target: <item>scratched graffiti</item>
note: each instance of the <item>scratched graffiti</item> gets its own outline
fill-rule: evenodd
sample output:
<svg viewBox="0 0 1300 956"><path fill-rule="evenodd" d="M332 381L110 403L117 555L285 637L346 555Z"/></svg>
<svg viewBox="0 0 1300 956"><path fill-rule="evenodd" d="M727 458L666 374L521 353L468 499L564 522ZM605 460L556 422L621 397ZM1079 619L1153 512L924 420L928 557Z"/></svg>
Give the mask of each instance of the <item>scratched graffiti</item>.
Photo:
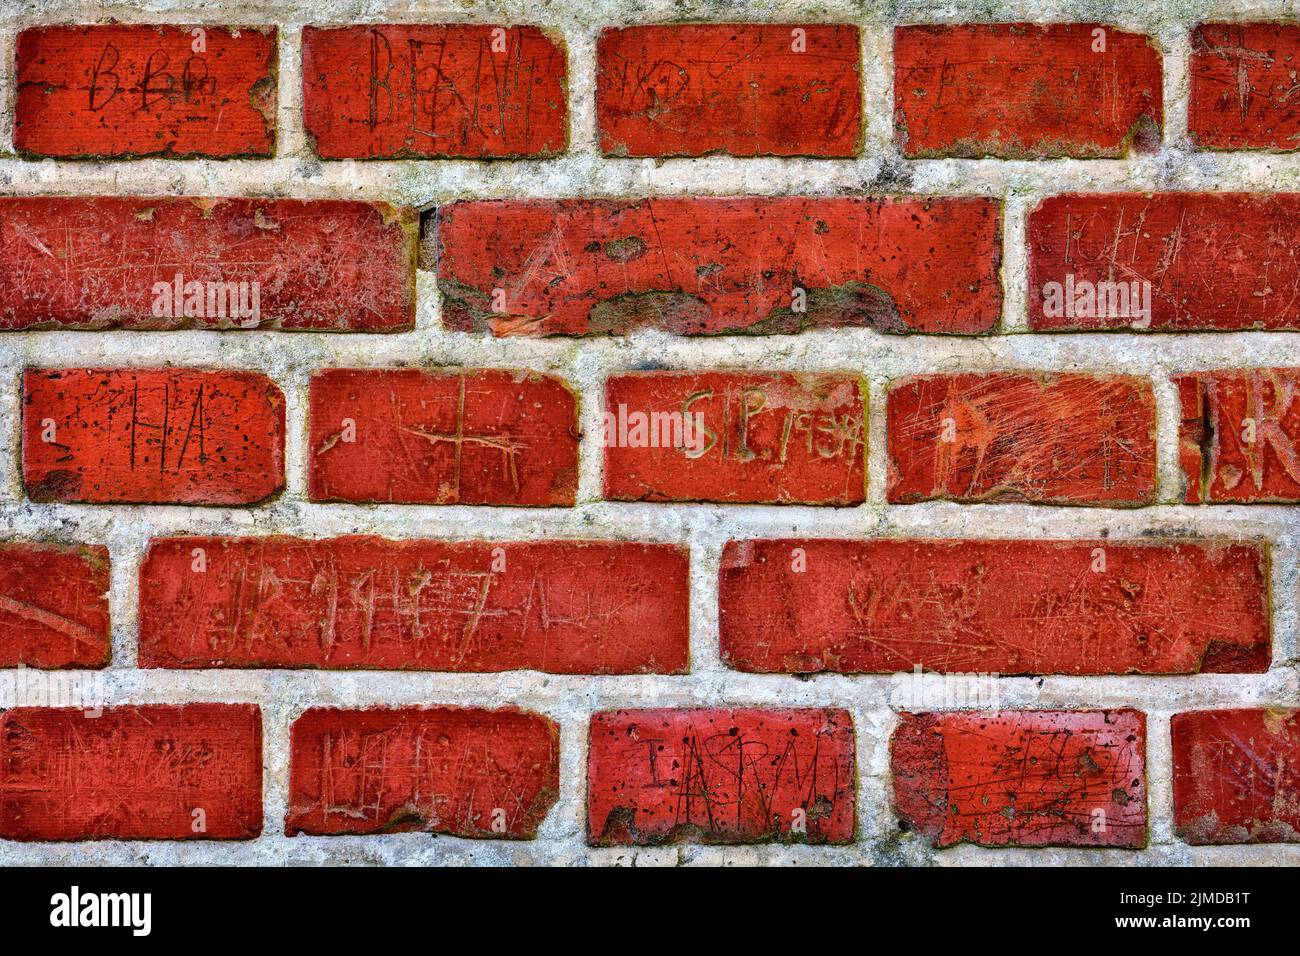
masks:
<svg viewBox="0 0 1300 956"><path fill-rule="evenodd" d="M109 587L109 552L104 546L71 546L24 542L0 542L0 667L103 667L109 658L109 613L107 595Z"/></svg>
<svg viewBox="0 0 1300 956"><path fill-rule="evenodd" d="M254 705L194 704L180 707L166 705L110 708L89 716L80 709L17 708L0 715L0 837L22 840L70 840L110 837L133 839L248 839L260 834L262 822L261 786L262 760L260 712Z"/></svg>
<svg viewBox="0 0 1300 956"><path fill-rule="evenodd" d="M1146 844L1145 715L1133 710L1108 711L1006 711L990 713L903 714L891 743L895 804L902 824L930 839L936 848L967 841L981 845L1142 847Z"/></svg>
<svg viewBox="0 0 1300 956"><path fill-rule="evenodd" d="M1006 373L923 376L904 379L892 385L887 399L888 497L895 504L939 499L958 501L1027 501L1040 504L1133 506L1152 502L1155 492L1155 400L1149 382L1131 377L1082 375L1031 375Z"/></svg>
<svg viewBox="0 0 1300 956"><path fill-rule="evenodd" d="M1151 288L1150 323L1135 327L1130 318L1111 315L1049 316L1042 296L1030 295L1030 326L1038 331L1137 328L1141 331L1300 329L1300 268L1296 268L1300 245L1300 195L1208 193L1058 195L1042 200L1028 220L1029 290L1037 290L1068 273L1085 282L1147 282Z"/></svg>
<svg viewBox="0 0 1300 956"><path fill-rule="evenodd" d="M1172 376L1181 396L1180 459L1185 479L1185 500L1189 502L1293 502L1300 499L1300 402L1296 401L1300 369L1213 370Z"/></svg>
<svg viewBox="0 0 1300 956"><path fill-rule="evenodd" d="M589 542L463 544L356 537L311 541L281 537L228 539L194 537L154 540L141 570L140 664L157 667L265 667L400 668L461 671L497 671L528 668L558 673L682 672L686 669L688 638L687 555L676 546Z"/></svg>
<svg viewBox="0 0 1300 956"><path fill-rule="evenodd" d="M188 28L167 26L113 25L109 26L43 27L21 31L17 43L17 98L14 137L19 151L51 156L267 156L274 153L276 102L276 32L274 28L233 30L218 27Z"/></svg>
<svg viewBox="0 0 1300 956"><path fill-rule="evenodd" d="M1186 712L1173 715L1171 725L1174 761L1174 794L1175 828L1180 838L1194 845L1218 844L1300 842L1300 727L1300 710L1225 710Z"/></svg>
<svg viewBox="0 0 1300 956"><path fill-rule="evenodd" d="M597 42L597 118L602 152L617 156L697 156L721 152L736 156L853 156L861 149L862 106L858 28L844 25L700 25L644 26L603 30Z"/></svg>
<svg viewBox="0 0 1300 956"><path fill-rule="evenodd" d="M261 374L237 372L208 372L181 369L29 370L24 373L23 439L23 477L28 493L34 500L214 504L248 504L278 492L283 480L284 401L279 389Z"/></svg>
<svg viewBox="0 0 1300 956"><path fill-rule="evenodd" d="M914 158L948 156L972 158L988 156L1011 159L1124 157L1132 153L1154 153L1159 147L1164 104L1161 54L1146 36L1096 24L1013 24L923 25L896 27L894 33L894 138L905 155Z"/></svg>
<svg viewBox="0 0 1300 956"><path fill-rule="evenodd" d="M1300 29L1293 24L1271 23L1241 24L1217 23L1196 25L1191 34L1192 51L1189 62L1190 90L1188 128L1189 138L1202 149L1271 149L1286 151L1300 148L1300 98L1297 94L1296 73L1300 63Z"/></svg>
<svg viewBox="0 0 1300 956"><path fill-rule="evenodd" d="M747 374L725 373L645 373L610 377L606 387L606 408L637 408L652 423L656 416L675 415L702 423L692 445L659 441L611 443L605 446L604 497L614 500L684 501L701 500L786 503L853 504L865 499L865 439L864 402L859 379L846 375Z"/></svg>
<svg viewBox="0 0 1300 956"><path fill-rule="evenodd" d="M338 370L319 372L311 383L309 493L313 500L371 501L401 503L572 506L576 495L578 434L575 397L560 380L535 373L491 370L464 372L431 372L420 370Z"/></svg>
<svg viewBox="0 0 1300 956"><path fill-rule="evenodd" d="M0 198L0 248L7 267L0 271L0 329L70 328L87 329L257 328L387 331L410 328L414 320L414 217L383 203L247 199L60 197ZM227 296L224 309L214 296L213 283Z"/></svg>
<svg viewBox="0 0 1300 956"><path fill-rule="evenodd" d="M895 672L921 669L943 673L1064 674L1264 672L1271 661L1268 554L1262 544L1222 541L938 541L777 539L729 542L724 551L720 580L720 645L723 659L733 668L762 672Z"/></svg>
<svg viewBox="0 0 1300 956"><path fill-rule="evenodd" d="M559 794L559 727L547 717L514 711L447 708L350 711L309 709L292 726L289 807L285 828L288 835L421 831L465 837L531 839Z"/></svg>
<svg viewBox="0 0 1300 956"><path fill-rule="evenodd" d="M855 775L853 723L847 712L839 710L676 710L622 710L592 716L588 762L588 837L593 845L650 844L682 840L716 843L792 842L841 843L853 839Z"/></svg>
<svg viewBox="0 0 1300 956"><path fill-rule="evenodd" d="M457 25L395 25L325 29L308 26L303 30L304 121L319 156L326 158L378 158L433 157L496 158L515 156L544 156L564 151L566 141L565 55L561 46L536 27L497 27L461 24Z"/></svg>

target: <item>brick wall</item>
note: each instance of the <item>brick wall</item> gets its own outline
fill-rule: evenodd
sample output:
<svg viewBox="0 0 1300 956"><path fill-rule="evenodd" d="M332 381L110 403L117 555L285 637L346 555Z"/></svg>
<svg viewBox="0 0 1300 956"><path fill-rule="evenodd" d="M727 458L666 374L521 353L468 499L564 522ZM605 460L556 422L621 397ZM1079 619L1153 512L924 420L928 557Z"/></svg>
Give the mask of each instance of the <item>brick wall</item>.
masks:
<svg viewBox="0 0 1300 956"><path fill-rule="evenodd" d="M458 4L81 3L56 0L0 21L0 445L0 840L5 862L844 863L1300 863L1297 595L1300 584L1300 260L1295 256L1300 28L1268 5L1063 3L983 4L630 3Z"/></svg>

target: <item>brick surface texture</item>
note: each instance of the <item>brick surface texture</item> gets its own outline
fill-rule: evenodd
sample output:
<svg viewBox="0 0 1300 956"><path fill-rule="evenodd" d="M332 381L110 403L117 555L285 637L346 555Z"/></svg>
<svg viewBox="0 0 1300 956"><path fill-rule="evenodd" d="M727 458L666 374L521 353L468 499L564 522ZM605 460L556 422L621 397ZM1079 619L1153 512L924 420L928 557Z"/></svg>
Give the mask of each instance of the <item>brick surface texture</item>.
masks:
<svg viewBox="0 0 1300 956"><path fill-rule="evenodd" d="M561 0L533 6L287 0L47 0L0 11L0 761L0 864L648 866L1300 866L1300 24L1285 3L1007 3Z"/></svg>

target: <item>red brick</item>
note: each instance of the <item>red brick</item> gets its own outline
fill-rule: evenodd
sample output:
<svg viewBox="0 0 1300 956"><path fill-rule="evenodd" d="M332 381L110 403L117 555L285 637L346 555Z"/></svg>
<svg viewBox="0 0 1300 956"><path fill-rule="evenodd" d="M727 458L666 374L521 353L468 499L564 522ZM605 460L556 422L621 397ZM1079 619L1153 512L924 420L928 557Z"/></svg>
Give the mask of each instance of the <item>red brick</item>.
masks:
<svg viewBox="0 0 1300 956"><path fill-rule="evenodd" d="M278 387L263 375L252 372L117 368L97 369L27 370L24 374L23 439L23 479L29 497L37 501L227 505L253 504L276 494L283 486L284 398Z"/></svg>
<svg viewBox="0 0 1300 956"><path fill-rule="evenodd" d="M1134 506L1152 503L1155 491L1155 403L1150 381L1131 377L1083 374L997 373L921 376L902 379L892 386L887 397L888 497L891 503L911 503L938 499L965 502L1022 501L1040 504Z"/></svg>
<svg viewBox="0 0 1300 956"><path fill-rule="evenodd" d="M543 506L572 506L576 500L578 433L575 396L561 379L530 372L499 370L333 369L316 373L311 382L309 496L317 501Z"/></svg>
<svg viewBox="0 0 1300 956"><path fill-rule="evenodd" d="M1264 149L1290 151L1300 148L1300 103L1295 96L1296 77L1300 69L1300 25L1273 23L1237 24L1217 23L1197 26L1191 33L1192 51L1189 64L1190 94L1188 109L1189 135L1195 145L1207 149Z"/></svg>
<svg viewBox="0 0 1300 956"><path fill-rule="evenodd" d="M862 100L859 32L857 26L808 24L689 24L605 29L597 42L597 117L601 149L606 155L650 157L699 156L710 154L839 157L857 156L862 146Z"/></svg>
<svg viewBox="0 0 1300 956"><path fill-rule="evenodd" d="M156 156L225 158L274 155L277 111L276 36L275 28L240 29L206 26L198 36L194 26L114 25L97 26L51 26L23 30L17 39L15 147L23 153L68 158Z"/></svg>
<svg viewBox="0 0 1300 956"><path fill-rule="evenodd" d="M1153 152L1159 148L1163 101L1161 55L1148 37L1094 24L1007 24L909 26L896 28L894 40L895 139L907 157L1097 158L1122 157L1134 152Z"/></svg>
<svg viewBox="0 0 1300 956"><path fill-rule="evenodd" d="M17 708L0 714L0 838L19 840L152 839L250 839L260 834L262 825L262 778L261 713L255 705L192 704L180 706L154 705L108 708L91 717L79 709Z"/></svg>
<svg viewBox="0 0 1300 956"><path fill-rule="evenodd" d="M588 841L593 845L642 845L682 841L714 843L796 842L821 844L851 842L855 832L855 771L853 723L848 711L833 709L650 709L595 713L591 719L588 761Z"/></svg>
<svg viewBox="0 0 1300 956"><path fill-rule="evenodd" d="M1105 711L1021 711L903 714L891 742L895 808L905 829L917 831L939 848L965 842L986 846L1069 846L1143 848L1146 843L1145 714L1128 709Z"/></svg>
<svg viewBox="0 0 1300 956"><path fill-rule="evenodd" d="M1176 713L1171 721L1174 768L1174 799L1175 831L1181 839L1193 845L1300 842L1300 710L1235 709Z"/></svg>
<svg viewBox="0 0 1300 956"><path fill-rule="evenodd" d="M110 653L109 614L107 595L109 587L109 553L106 547L19 542L0 543L0 667L97 668L107 665Z"/></svg>
<svg viewBox="0 0 1300 956"><path fill-rule="evenodd" d="M285 834L365 834L418 831L479 838L532 839L557 798L559 786L559 725L544 716L509 709L491 710L443 707L357 710L310 709L292 725L289 804Z"/></svg>
<svg viewBox="0 0 1300 956"><path fill-rule="evenodd" d="M453 203L438 210L437 267L445 324L461 331L489 331L498 336L625 334L646 326L684 335L742 332L750 334L793 333L816 327L865 326L888 332L982 333L993 330L1000 315L1000 205L989 199L888 199L792 197L740 198L696 197L637 200L497 200ZM807 302L796 302L796 289L804 290Z"/></svg>
<svg viewBox="0 0 1300 956"><path fill-rule="evenodd" d="M47 328L99 329L246 328L383 332L414 327L416 215L381 203L247 199L73 197L0 198L0 245L6 265L0 272L0 330ZM225 299L220 283L235 283L239 301ZM185 286L202 282L203 296L193 285L187 298ZM180 276L182 296L173 294Z"/></svg>
<svg viewBox="0 0 1300 956"><path fill-rule="evenodd" d="M733 503L788 503L852 506L865 500L866 432L862 386L856 375L720 372L650 372L612 376L606 383L604 498L627 501L715 501Z"/></svg>
<svg viewBox="0 0 1300 956"><path fill-rule="evenodd" d="M327 539L188 537L152 540L140 573L140 665L146 667L306 667L446 670L462 672L531 669L554 673L684 673L688 667L689 563L685 549L670 545L575 541L453 543L357 537Z"/></svg>
<svg viewBox="0 0 1300 956"><path fill-rule="evenodd" d="M722 659L736 669L760 672L885 673L921 669L946 673L1056 674L1182 674L1202 672L1264 672L1270 663L1269 572L1266 545L1223 541L838 540L791 539L730 542L725 548L720 573L720 638Z"/></svg>
<svg viewBox="0 0 1300 956"><path fill-rule="evenodd" d="M1185 500L1190 503L1300 502L1300 401L1295 401L1300 382L1300 369L1271 368L1206 371L1172 376L1181 399L1180 457L1185 479Z"/></svg>
<svg viewBox="0 0 1300 956"><path fill-rule="evenodd" d="M537 28L461 24L360 26L326 29L309 26L303 28L304 123L319 155L325 158L499 158L548 155L562 152L566 144L566 55L561 45Z"/></svg>
<svg viewBox="0 0 1300 956"><path fill-rule="evenodd" d="M1175 331L1300 330L1300 194L1161 193L1139 194L1064 195L1045 198L1029 216L1029 323L1037 331L1073 331L1095 329ZM1088 290L1100 282L1113 283L1112 293L1148 282L1149 315L1123 315L1123 300L1102 310L1087 309ZM1072 280L1079 308L1067 315L1062 307L1048 308L1047 283L1063 284Z"/></svg>

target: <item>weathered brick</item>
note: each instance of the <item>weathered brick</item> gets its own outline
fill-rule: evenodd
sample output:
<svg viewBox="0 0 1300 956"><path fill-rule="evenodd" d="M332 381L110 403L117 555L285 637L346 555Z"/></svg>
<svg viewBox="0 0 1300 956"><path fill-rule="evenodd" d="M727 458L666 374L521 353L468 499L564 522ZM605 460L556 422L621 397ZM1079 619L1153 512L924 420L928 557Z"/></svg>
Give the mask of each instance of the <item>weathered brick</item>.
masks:
<svg viewBox="0 0 1300 956"><path fill-rule="evenodd" d="M683 673L688 667L689 563L686 550L673 545L572 541L451 543L352 536L332 539L184 537L152 540L140 572L140 665L146 667L302 667L497 671L527 669L556 673Z"/></svg>
<svg viewBox="0 0 1300 956"><path fill-rule="evenodd" d="M274 155L277 100L275 28L241 28L112 24L92 26L49 26L23 30L17 38L15 146L22 153L68 158L157 156L221 158Z"/></svg>
<svg viewBox="0 0 1300 956"><path fill-rule="evenodd" d="M943 499L963 502L1024 501L1038 504L1136 506L1154 501L1156 464L1154 391L1148 380L1124 376L1081 374L995 373L918 376L895 381L887 395L888 497L893 504Z"/></svg>
<svg viewBox="0 0 1300 956"><path fill-rule="evenodd" d="M893 672L920 669L949 673L1053 674L1182 674L1202 672L1264 672L1271 661L1268 554L1264 544L1190 540L1115 541L871 540L788 539L729 542L723 553L720 578L720 638L722 659L736 669L761 672Z"/></svg>
<svg viewBox="0 0 1300 956"><path fill-rule="evenodd" d="M1029 216L1029 324L1036 332L1117 329L1144 331L1300 330L1300 194L1161 193L1064 195L1045 198Z"/></svg>
<svg viewBox="0 0 1300 956"><path fill-rule="evenodd" d="M862 141L862 101L859 28L846 25L747 24L655 25L605 29L597 41L597 117L601 149L606 155L644 157L698 156L717 153L746 157L765 155L786 156L847 157L860 153Z"/></svg>
<svg viewBox="0 0 1300 956"><path fill-rule="evenodd" d="M303 29L304 122L318 154L324 158L498 158L551 155L565 150L567 135L566 96L566 56L562 46L535 27L500 27L457 23L453 25L390 25Z"/></svg>
<svg viewBox="0 0 1300 956"><path fill-rule="evenodd" d="M1190 93L1188 108L1188 133L1195 145L1207 149L1264 149L1290 151L1300 148L1300 101L1295 96L1296 79L1300 68L1300 25L1278 23L1216 23L1198 25L1191 33L1192 52L1189 61Z"/></svg>
<svg viewBox="0 0 1300 956"><path fill-rule="evenodd" d="M437 210L437 270L445 324L461 331L489 331L498 336L625 334L646 326L684 335L736 333L783 334L819 327L864 326L888 332L984 333L996 327L1001 308L999 202L987 199L871 199L854 197L662 198L635 200L503 200L456 202Z"/></svg>
<svg viewBox="0 0 1300 956"><path fill-rule="evenodd" d="M92 715L78 709L16 708L0 714L0 838L18 840L153 839L252 839L262 831L262 778L261 715L256 705L197 704L114 707Z"/></svg>
<svg viewBox="0 0 1300 956"><path fill-rule="evenodd" d="M317 501L544 506L572 506L576 500L578 433L575 396L562 380L533 372L500 370L330 369L313 376L310 393L309 496Z"/></svg>
<svg viewBox="0 0 1300 956"><path fill-rule="evenodd" d="M1122 157L1133 152L1154 152L1159 146L1163 104L1161 55L1148 37L1094 24L1003 24L906 26L894 29L895 139L907 157L997 157L1013 159Z"/></svg>
<svg viewBox="0 0 1300 956"><path fill-rule="evenodd" d="M650 501L714 501L738 503L787 503L850 505L864 502L866 437L863 388L856 375L720 372L649 372L611 376L606 385L604 497L613 500Z"/></svg>
<svg viewBox="0 0 1300 956"><path fill-rule="evenodd" d="M1300 404L1295 397L1300 384L1300 369L1268 368L1205 371L1172 376L1181 396L1180 457L1185 479L1184 499L1190 503L1300 502Z"/></svg>
<svg viewBox="0 0 1300 956"><path fill-rule="evenodd" d="M1072 846L1140 848L1146 845L1145 714L1128 709L1104 711L1021 711L903 714L891 742L894 800L901 826L927 837L936 848L966 842L987 846Z"/></svg>
<svg viewBox="0 0 1300 956"><path fill-rule="evenodd" d="M592 715L588 759L588 841L593 845L639 845L681 841L712 843L803 842L817 844L850 842L854 837L856 783L853 723L848 711L832 709L622 709Z"/></svg>
<svg viewBox="0 0 1300 956"><path fill-rule="evenodd" d="M25 370L23 381L23 478L28 496L37 501L227 505L253 504L276 494L283 486L284 398L278 387L263 375L252 372L117 368L97 369Z"/></svg>
<svg viewBox="0 0 1300 956"><path fill-rule="evenodd" d="M4 542L0 544L0 667L97 668L107 665L110 652L108 593L109 585L109 552L104 546L66 545L30 542Z"/></svg>
<svg viewBox="0 0 1300 956"><path fill-rule="evenodd" d="M544 716L509 709L493 710L440 707L356 710L310 709L295 721L291 729L290 789L285 834L366 834L418 831L476 838L535 839L538 828L557 799L559 784L558 724Z"/></svg>
<svg viewBox="0 0 1300 956"><path fill-rule="evenodd" d="M1177 713L1171 719L1174 771L1174 809L1176 834L1193 845L1300 842L1300 710L1231 709Z"/></svg>
<svg viewBox="0 0 1300 956"><path fill-rule="evenodd" d="M386 204L328 200L75 197L0 198L0 330L51 328L93 329L268 328L295 330L383 332L414 327L416 215Z"/></svg>

